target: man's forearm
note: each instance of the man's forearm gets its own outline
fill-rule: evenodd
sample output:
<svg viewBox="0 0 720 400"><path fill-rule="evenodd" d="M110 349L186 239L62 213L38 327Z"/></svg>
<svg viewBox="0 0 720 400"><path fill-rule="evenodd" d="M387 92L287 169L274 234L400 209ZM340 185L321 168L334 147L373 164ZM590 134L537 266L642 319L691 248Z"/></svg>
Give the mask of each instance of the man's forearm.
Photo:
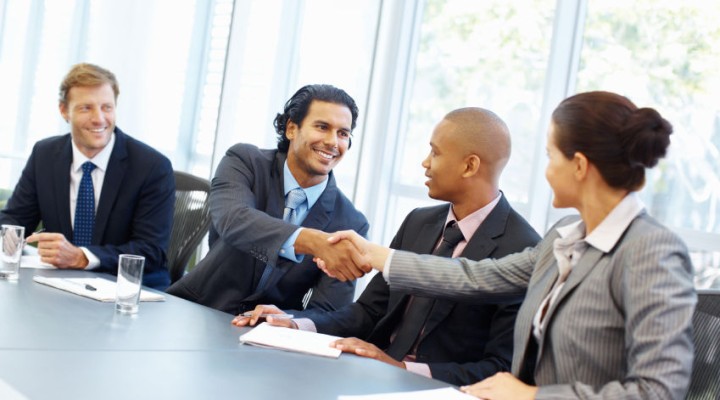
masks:
<svg viewBox="0 0 720 400"><path fill-rule="evenodd" d="M319 255L317 254L323 246L328 246L327 239L330 234L311 228L302 229L295 242L294 246L296 254L302 254Z"/></svg>

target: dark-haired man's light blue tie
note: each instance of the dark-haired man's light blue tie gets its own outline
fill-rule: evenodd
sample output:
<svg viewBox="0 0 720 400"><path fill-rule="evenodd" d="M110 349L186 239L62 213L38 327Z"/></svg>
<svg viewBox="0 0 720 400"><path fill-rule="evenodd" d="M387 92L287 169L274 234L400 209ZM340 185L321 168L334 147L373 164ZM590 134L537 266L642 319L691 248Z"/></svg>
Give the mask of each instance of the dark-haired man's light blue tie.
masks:
<svg viewBox="0 0 720 400"><path fill-rule="evenodd" d="M92 162L88 161L82 165L83 174L80 182L75 211L73 235L73 244L79 247L83 246L87 246L91 244L94 225L95 213L95 207L94 188L91 173L96 167Z"/></svg>
<svg viewBox="0 0 720 400"><path fill-rule="evenodd" d="M286 196L285 208L283 214L283 220L292 224L297 225L297 214L296 209L306 201L306 193L300 188L294 188ZM257 287L256 292L260 292L265 288L274 269L274 266L267 264L264 270Z"/></svg>

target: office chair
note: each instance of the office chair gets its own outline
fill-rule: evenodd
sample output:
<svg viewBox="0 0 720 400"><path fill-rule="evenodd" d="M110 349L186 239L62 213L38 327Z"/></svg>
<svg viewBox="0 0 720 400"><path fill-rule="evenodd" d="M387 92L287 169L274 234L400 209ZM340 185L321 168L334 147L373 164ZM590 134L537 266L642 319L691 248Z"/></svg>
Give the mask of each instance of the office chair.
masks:
<svg viewBox="0 0 720 400"><path fill-rule="evenodd" d="M209 181L181 171L175 171L176 195L173 219L173 226L170 239L168 253L168 266L171 282L175 282L184 275L188 262L203 238L208 232L211 222L209 211L208 201L210 186Z"/></svg>
<svg viewBox="0 0 720 400"><path fill-rule="evenodd" d="M693 326L695 346L695 355L690 385L686 400L720 400L720 341L718 337L720 330L720 290L698 290L698 301L693 318Z"/></svg>

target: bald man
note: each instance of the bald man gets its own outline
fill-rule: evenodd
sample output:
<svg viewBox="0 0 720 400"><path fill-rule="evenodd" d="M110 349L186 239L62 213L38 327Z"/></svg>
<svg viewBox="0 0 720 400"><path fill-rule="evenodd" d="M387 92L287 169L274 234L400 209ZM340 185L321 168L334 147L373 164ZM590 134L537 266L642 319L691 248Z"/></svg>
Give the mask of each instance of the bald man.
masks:
<svg viewBox="0 0 720 400"><path fill-rule="evenodd" d="M334 344L344 351L375 359L456 385L469 384L499 372L509 370L512 356L513 326L521 298L517 298L513 304L495 305L472 305L437 299L421 298L389 287L381 275L377 273L357 302L335 311L314 313L306 318L293 320L269 319L271 323L345 337ZM520 251L537 243L539 236L525 220L511 208L498 187L499 178L510 156L511 146L510 135L504 122L492 112L479 108L464 108L449 112L436 127L430 141L431 152L423 162L430 197L448 202L442 205L415 209L406 218L389 247L426 254L437 253L446 232L450 229L461 232L460 242L450 249L453 257L464 257L472 259L495 258ZM256 313L282 313L274 306L258 306ZM239 317L233 321L238 325L254 324L255 320Z"/></svg>

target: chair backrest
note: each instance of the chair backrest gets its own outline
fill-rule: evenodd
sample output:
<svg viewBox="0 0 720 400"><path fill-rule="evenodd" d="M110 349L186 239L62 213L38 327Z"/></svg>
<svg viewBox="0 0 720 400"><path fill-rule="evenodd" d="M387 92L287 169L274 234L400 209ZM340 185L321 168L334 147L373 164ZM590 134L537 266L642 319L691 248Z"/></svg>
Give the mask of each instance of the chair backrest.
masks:
<svg viewBox="0 0 720 400"><path fill-rule="evenodd" d="M720 398L720 290L698 290L698 303L693 318L693 326L695 346L695 355L690 386L686 399L691 400L716 400Z"/></svg>
<svg viewBox="0 0 720 400"><path fill-rule="evenodd" d="M176 195L171 235L168 252L168 266L171 282L175 282L184 275L188 262L203 238L208 232L211 222L208 203L210 185L209 181L181 171L175 171Z"/></svg>

